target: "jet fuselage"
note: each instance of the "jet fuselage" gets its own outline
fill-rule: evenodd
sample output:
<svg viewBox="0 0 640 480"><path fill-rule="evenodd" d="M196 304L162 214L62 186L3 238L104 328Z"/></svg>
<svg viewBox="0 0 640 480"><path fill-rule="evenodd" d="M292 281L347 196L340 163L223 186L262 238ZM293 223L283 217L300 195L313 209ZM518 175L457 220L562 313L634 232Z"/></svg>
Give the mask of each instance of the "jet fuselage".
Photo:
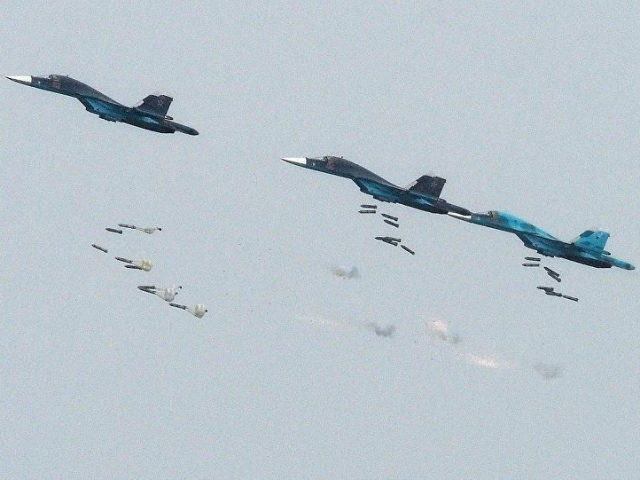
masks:
<svg viewBox="0 0 640 480"><path fill-rule="evenodd" d="M128 107L108 97L102 93L83 83L70 77L62 75L49 75L48 77L28 76L8 76L7 78L18 83L76 98L85 106L86 110L107 121L122 122L145 129L161 133L172 133L179 131L191 135L198 135L197 130L173 121L171 117L138 107ZM152 97L161 103L165 98L167 102L166 109L171 101L171 97L159 96Z"/></svg>
<svg viewBox="0 0 640 480"><path fill-rule="evenodd" d="M609 252L578 240L568 243L560 240L525 220L507 212L493 210L485 213L474 213L470 215L459 215L455 213L448 214L455 218L479 225L513 233L521 239L526 247L533 249L545 256L565 258L575 262L599 268L609 268L613 266L632 271L635 267L631 264L610 256ZM604 245L609 236L608 232L600 231L586 231L581 236L597 238Z"/></svg>
<svg viewBox="0 0 640 480"><path fill-rule="evenodd" d="M330 156L319 158L311 158L307 157L297 158L283 158L284 161L306 168L350 179L356 183L362 192L372 196L376 199L384 202L397 203L432 213L443 214L450 212L455 212L462 215L471 214L469 210L449 203L440 197L427 195L418 191L414 191L397 186L365 168L355 163L340 157Z"/></svg>

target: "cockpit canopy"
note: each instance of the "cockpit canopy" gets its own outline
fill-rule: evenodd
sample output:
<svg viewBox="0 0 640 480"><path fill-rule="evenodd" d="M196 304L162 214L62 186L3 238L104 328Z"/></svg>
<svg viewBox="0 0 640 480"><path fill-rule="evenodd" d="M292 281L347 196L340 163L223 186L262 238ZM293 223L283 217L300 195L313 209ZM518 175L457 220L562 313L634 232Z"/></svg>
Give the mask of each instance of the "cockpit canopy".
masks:
<svg viewBox="0 0 640 480"><path fill-rule="evenodd" d="M500 214L498 211L494 210L489 210L491 211L481 212L480 212L475 215L481 216L488 217L492 219L498 219L500 215Z"/></svg>

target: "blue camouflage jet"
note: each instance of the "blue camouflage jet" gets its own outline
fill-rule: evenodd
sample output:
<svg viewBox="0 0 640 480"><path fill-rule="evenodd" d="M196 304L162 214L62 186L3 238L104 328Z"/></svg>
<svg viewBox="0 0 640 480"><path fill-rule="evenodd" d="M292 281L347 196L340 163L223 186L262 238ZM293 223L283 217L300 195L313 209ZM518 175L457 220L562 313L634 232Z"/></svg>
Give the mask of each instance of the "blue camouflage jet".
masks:
<svg viewBox="0 0 640 480"><path fill-rule="evenodd" d="M116 122L124 122L145 129L161 133L173 133L177 131L192 135L198 135L198 131L190 127L174 122L172 117L166 115L173 98L163 95L150 95L144 98L141 103L133 107L127 107L85 84L68 76L60 75L49 75L48 77L26 76L7 76L6 78L18 83L76 98L85 106L86 110L97 115L104 120Z"/></svg>
<svg viewBox="0 0 640 480"><path fill-rule="evenodd" d="M635 270L633 265L613 257L604 248L609 236L609 232L598 230L586 230L569 243L564 242L526 221L514 215L507 212L491 210L485 213L474 213L467 215L463 215L450 211L449 216L468 222L483 226L513 233L521 239L526 247L536 250L540 254L551 257L559 257L583 264L598 268L609 268L613 266L628 270Z"/></svg>
<svg viewBox="0 0 640 480"><path fill-rule="evenodd" d="M441 214L452 212L462 215L471 215L470 211L465 208L446 202L440 195L446 180L443 178L424 175L405 188L397 186L359 165L341 157L325 156L321 158L302 157L298 158L281 158L286 162L306 168L350 179L356 183L361 191L381 201L401 204L432 213Z"/></svg>

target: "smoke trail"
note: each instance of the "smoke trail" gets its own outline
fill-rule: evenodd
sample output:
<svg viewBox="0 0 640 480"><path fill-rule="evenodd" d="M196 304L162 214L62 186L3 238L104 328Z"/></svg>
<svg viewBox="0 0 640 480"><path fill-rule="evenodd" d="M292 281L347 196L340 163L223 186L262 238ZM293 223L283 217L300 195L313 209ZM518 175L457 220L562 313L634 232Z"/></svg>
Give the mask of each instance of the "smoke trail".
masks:
<svg viewBox="0 0 640 480"><path fill-rule="evenodd" d="M298 319L309 323L312 325L323 327L342 328L350 327L349 325L343 322L330 318L320 315L303 314L298 316Z"/></svg>
<svg viewBox="0 0 640 480"><path fill-rule="evenodd" d="M463 354L463 356L468 364L481 367L493 369L498 369L509 368L509 364L505 362L501 362L493 357L480 356L475 354L469 353Z"/></svg>

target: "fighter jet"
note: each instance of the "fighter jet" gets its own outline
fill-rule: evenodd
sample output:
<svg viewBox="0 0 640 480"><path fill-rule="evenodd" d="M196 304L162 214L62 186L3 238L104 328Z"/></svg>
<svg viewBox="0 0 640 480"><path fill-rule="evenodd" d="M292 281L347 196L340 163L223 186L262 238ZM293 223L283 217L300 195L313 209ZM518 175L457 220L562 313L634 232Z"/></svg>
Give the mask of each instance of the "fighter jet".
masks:
<svg viewBox="0 0 640 480"><path fill-rule="evenodd" d="M177 131L192 135L198 135L198 131L190 127L174 122L172 117L166 115L173 99L165 95L148 95L138 104L132 107L125 106L87 85L68 76L54 74L47 77L29 76L6 76L12 81L37 88L58 93L76 98L85 106L86 110L97 115L104 120L115 122L122 122L159 133L173 133Z"/></svg>
<svg viewBox="0 0 640 480"><path fill-rule="evenodd" d="M569 243L559 240L543 230L512 214L505 212L493 210L485 213L474 213L467 215L451 212L447 213L452 217L475 224L513 233L521 239L526 247L535 250L540 254L551 257L559 257L583 264L598 268L609 268L613 266L632 271L636 268L631 264L611 256L610 252L603 249L610 235L608 232L599 230L586 230ZM555 280L560 278L552 276Z"/></svg>
<svg viewBox="0 0 640 480"><path fill-rule="evenodd" d="M461 215L472 215L469 210L446 202L440 195L446 180L442 178L424 175L405 188L393 184L356 163L334 156L325 156L320 158L303 157L299 158L281 158L286 162L310 169L351 179L355 182L363 193L373 196L376 200L394 203L399 203L414 208L433 213L444 214L451 212Z"/></svg>

